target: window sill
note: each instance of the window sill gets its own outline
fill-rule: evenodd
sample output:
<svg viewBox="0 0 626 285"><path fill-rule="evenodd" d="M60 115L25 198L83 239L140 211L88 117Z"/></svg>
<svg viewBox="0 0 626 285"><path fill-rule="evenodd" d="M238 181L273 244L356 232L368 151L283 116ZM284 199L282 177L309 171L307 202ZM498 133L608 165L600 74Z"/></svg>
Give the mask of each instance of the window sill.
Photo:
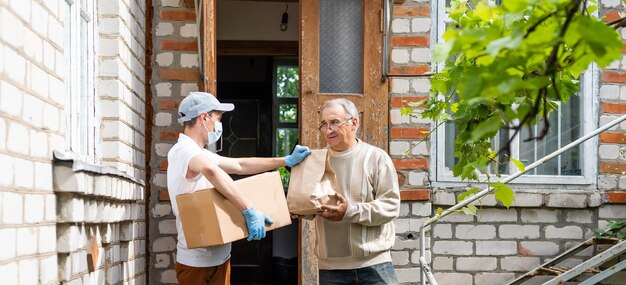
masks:
<svg viewBox="0 0 626 285"><path fill-rule="evenodd" d="M132 176L113 167L107 165L99 164L95 163L70 152L63 152L55 150L53 152L53 160L61 162L67 162L72 164L72 170L75 172L86 172L101 175L109 175L118 177L126 179L131 181L142 186L145 186L145 180Z"/></svg>

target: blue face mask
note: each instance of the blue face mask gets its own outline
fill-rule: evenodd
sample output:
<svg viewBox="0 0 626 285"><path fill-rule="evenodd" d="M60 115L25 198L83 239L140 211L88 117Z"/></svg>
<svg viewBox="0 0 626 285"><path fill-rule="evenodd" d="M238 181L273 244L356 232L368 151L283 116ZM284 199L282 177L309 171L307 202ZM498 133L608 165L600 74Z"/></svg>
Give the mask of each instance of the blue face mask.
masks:
<svg viewBox="0 0 626 285"><path fill-rule="evenodd" d="M217 142L221 136L223 131L221 122L215 122L214 120L214 126L215 130L213 132L209 132L208 135L208 139L207 144L213 144Z"/></svg>
<svg viewBox="0 0 626 285"><path fill-rule="evenodd" d="M221 122L217 121L217 122L212 119L211 119L214 123L214 131L210 132L204 123L203 125L207 131L207 139L206 143L207 145L211 145L217 142L221 136L223 131Z"/></svg>

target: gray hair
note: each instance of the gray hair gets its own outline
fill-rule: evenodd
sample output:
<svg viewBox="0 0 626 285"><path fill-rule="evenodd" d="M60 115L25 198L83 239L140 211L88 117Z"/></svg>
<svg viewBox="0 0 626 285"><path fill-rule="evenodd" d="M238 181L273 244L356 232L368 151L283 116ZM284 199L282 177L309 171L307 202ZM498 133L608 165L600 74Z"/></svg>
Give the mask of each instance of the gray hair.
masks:
<svg viewBox="0 0 626 285"><path fill-rule="evenodd" d="M346 114L349 115L349 118L353 118L357 120L360 123L359 113L355 105L352 101L342 98L335 98L337 99L332 99L327 101L320 107L319 112L321 113L326 108L331 106L338 105L342 106Z"/></svg>

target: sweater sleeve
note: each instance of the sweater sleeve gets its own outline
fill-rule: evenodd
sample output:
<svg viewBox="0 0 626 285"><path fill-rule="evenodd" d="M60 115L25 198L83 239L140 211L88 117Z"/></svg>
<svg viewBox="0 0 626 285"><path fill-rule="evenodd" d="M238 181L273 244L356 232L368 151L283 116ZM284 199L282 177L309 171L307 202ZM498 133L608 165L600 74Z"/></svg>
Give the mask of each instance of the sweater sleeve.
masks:
<svg viewBox="0 0 626 285"><path fill-rule="evenodd" d="M373 173L366 174L367 185L372 188L372 200L368 202L350 202L342 220L369 226L378 226L390 222L399 215L400 203L400 197L397 174L391 158L381 149L376 149L374 152L367 169Z"/></svg>

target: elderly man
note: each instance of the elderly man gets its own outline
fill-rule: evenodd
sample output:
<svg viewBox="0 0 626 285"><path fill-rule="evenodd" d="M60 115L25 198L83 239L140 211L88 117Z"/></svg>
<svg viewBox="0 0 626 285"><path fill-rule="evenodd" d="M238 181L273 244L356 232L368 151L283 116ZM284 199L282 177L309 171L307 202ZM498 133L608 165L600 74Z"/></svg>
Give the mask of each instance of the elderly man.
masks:
<svg viewBox="0 0 626 285"><path fill-rule="evenodd" d="M359 124L359 114L354 104L347 99L333 99L325 103L320 109L321 121L319 129L328 144L330 164L336 175L339 188L338 199L340 204L336 206L323 206L324 211L317 214L316 222L317 236L317 251L319 259L319 284L398 284L397 278L391 260L390 250L395 240L395 232L392 220L398 216L400 204L399 188L396 171L388 154L381 149L368 144L355 137Z"/></svg>
<svg viewBox="0 0 626 285"><path fill-rule="evenodd" d="M281 166L292 166L301 162L311 151L306 147L296 146L292 154L286 157L266 158L233 158L223 157L204 149L205 146L213 144L220 138L222 131L221 123L222 113L233 110L235 105L220 103L212 94L203 92L192 92L182 100L178 112L178 122L185 126L176 143L170 150L168 156L167 182L169 195L176 221L178 234L176 272L179 284L202 285L230 284L230 244L194 249L188 248L182 226L175 197L181 194L188 193L213 186L239 209L245 218L249 235L248 240L258 240L265 237L265 223L272 224L270 218L257 210L240 190L227 173L240 174L252 174L271 170Z"/></svg>

